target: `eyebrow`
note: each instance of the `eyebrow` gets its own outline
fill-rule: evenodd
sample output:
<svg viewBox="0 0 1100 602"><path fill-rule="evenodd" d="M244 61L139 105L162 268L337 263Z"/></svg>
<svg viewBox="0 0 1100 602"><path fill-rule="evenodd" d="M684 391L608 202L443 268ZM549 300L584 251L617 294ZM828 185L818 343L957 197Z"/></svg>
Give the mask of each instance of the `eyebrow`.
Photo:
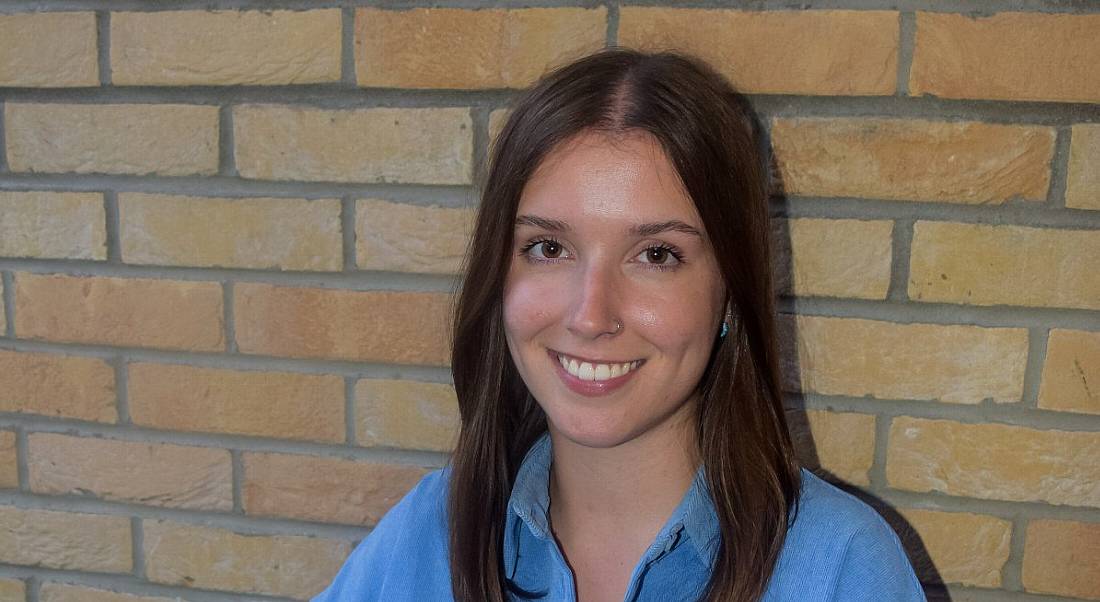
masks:
<svg viewBox="0 0 1100 602"><path fill-rule="evenodd" d="M521 215L516 218L515 223L516 226L526 225L556 232L560 232L571 231L572 228L565 222L532 215Z"/></svg>
<svg viewBox="0 0 1100 602"><path fill-rule="evenodd" d="M679 220L667 220L669 221L640 224L631 227L630 232L638 236L652 236L656 234L668 231L674 231L692 235L702 238L702 235L698 229L686 223Z"/></svg>
<svg viewBox="0 0 1100 602"><path fill-rule="evenodd" d="M665 221L632 225L629 229L629 233L636 236L652 236L663 232L674 231L696 236L702 238L701 232L696 228L680 220L669 220ZM515 226L527 225L555 232L567 232L572 230L571 226L565 222L533 215L519 215L515 221Z"/></svg>

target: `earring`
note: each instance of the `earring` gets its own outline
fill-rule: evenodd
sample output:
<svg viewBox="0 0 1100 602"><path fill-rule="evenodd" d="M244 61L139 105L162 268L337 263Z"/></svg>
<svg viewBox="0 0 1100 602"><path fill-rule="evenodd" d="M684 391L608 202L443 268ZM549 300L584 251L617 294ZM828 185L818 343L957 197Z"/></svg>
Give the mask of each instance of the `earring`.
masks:
<svg viewBox="0 0 1100 602"><path fill-rule="evenodd" d="M730 324L733 319L732 310L727 306L727 311L725 316L722 322L720 331L719 338L723 338L727 336L729 332L730 328Z"/></svg>

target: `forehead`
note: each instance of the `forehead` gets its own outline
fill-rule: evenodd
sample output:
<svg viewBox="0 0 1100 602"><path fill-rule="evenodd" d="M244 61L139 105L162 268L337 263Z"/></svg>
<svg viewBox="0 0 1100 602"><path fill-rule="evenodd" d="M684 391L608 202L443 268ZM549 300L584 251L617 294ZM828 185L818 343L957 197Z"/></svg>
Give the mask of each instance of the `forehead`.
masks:
<svg viewBox="0 0 1100 602"><path fill-rule="evenodd" d="M587 131L561 144L550 152L527 183L521 196L518 213L574 220L620 220L632 223L678 219L702 230L701 220L674 167L656 139L650 134L636 131L613 136L606 133Z"/></svg>

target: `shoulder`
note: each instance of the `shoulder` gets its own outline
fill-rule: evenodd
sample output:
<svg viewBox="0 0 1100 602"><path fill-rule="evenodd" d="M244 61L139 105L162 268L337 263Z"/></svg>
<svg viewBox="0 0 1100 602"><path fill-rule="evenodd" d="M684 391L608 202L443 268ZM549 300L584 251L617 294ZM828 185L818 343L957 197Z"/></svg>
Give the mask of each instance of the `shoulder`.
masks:
<svg viewBox="0 0 1100 602"><path fill-rule="evenodd" d="M392 554L396 550L400 550L401 545L421 545L430 542L447 541L447 503L449 480L449 470L439 469L427 474L387 512L367 538L357 547L356 552L367 552L376 547L381 547Z"/></svg>
<svg viewBox="0 0 1100 602"><path fill-rule="evenodd" d="M347 600L393 600L448 599L451 591L448 552L448 531L446 514L449 470L443 469L428 473L394 506L390 509L367 537L356 547L327 589L314 598L314 602L333 602Z"/></svg>
<svg viewBox="0 0 1100 602"><path fill-rule="evenodd" d="M829 535L852 534L868 530L878 531L880 527L891 533L889 526L873 508L861 500L818 477L808 470L802 470L802 487L799 499L798 511L795 517L795 527L810 534L823 530L830 531Z"/></svg>
<svg viewBox="0 0 1100 602"><path fill-rule="evenodd" d="M378 525L378 529L382 529L385 522L388 527L395 523L403 523L403 527L417 527L421 529L432 529L438 521L446 524L446 511L450 471L446 469L437 469L427 474L392 508Z"/></svg>
<svg viewBox="0 0 1100 602"><path fill-rule="evenodd" d="M924 600L923 593L898 537L878 512L862 501L804 470L798 509L790 528L771 584L778 593L787 591L798 596L779 595L769 599L871 600L908 601ZM815 594L807 597L808 590Z"/></svg>

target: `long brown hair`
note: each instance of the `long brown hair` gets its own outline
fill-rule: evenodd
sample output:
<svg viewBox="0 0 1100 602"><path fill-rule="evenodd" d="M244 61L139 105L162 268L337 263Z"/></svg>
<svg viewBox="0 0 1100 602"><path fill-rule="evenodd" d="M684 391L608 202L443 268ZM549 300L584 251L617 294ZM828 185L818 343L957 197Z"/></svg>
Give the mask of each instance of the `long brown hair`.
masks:
<svg viewBox="0 0 1100 602"><path fill-rule="evenodd" d="M523 187L542 160L558 145L587 129L608 132L645 131L655 136L674 165L706 228L735 319L728 336L718 339L701 382L697 430L699 450L720 527L721 541L704 600L749 602L762 596L778 557L795 504L800 481L781 400L769 251L767 170L753 113L723 77L699 60L677 53L650 54L612 47L552 71L520 96L494 144L483 184L481 205L467 258L464 283L455 307L452 370L460 407L461 429L451 463L449 510L451 579L454 597L462 602L503 601L508 586L502 563L503 531L511 488L524 454L546 427L546 417L530 395L509 355L502 319L503 288L512 253L514 222Z"/></svg>

